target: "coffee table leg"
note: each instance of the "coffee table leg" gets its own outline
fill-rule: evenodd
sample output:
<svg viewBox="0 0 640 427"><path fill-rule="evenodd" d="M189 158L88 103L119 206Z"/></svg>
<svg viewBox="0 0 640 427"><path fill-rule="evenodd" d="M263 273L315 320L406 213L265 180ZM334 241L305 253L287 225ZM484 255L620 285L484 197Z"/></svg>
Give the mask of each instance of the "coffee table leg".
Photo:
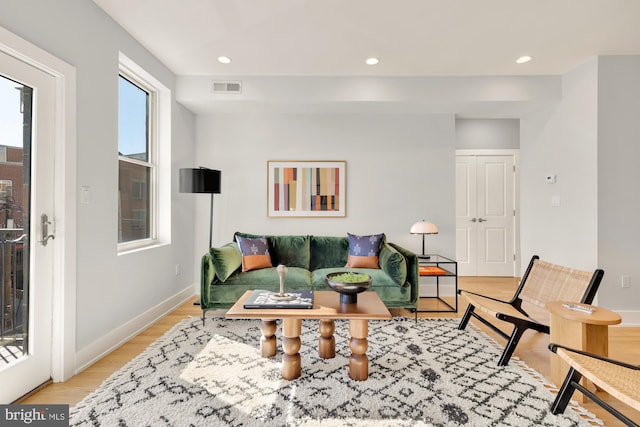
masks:
<svg viewBox="0 0 640 427"><path fill-rule="evenodd" d="M283 319L283 352L284 350L282 369L282 378L288 380L292 380L301 376L301 357L299 353L301 346L300 333L301 335L301 319Z"/></svg>
<svg viewBox="0 0 640 427"><path fill-rule="evenodd" d="M263 319L260 324L260 328L262 335L260 342L260 347L261 357L265 358L275 356L277 343L275 335L276 330L277 326L275 320L267 320Z"/></svg>
<svg viewBox="0 0 640 427"><path fill-rule="evenodd" d="M319 353L319 357L324 359L335 358L335 339L334 335L335 329L335 324L334 320L325 319L321 319L319 323L319 330L320 334L318 351Z"/></svg>
<svg viewBox="0 0 640 427"><path fill-rule="evenodd" d="M369 362L366 353L368 346L367 338L368 332L368 320L352 319L349 322L349 327L351 339L349 344L352 353L349 359L349 375L352 380L361 381L368 379L368 370Z"/></svg>

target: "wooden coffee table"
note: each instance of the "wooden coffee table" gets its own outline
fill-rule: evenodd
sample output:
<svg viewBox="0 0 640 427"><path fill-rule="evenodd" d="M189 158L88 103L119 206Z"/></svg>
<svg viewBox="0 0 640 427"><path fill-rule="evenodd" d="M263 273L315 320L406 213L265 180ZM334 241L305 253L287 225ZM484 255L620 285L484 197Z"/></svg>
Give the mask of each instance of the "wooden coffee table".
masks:
<svg viewBox="0 0 640 427"><path fill-rule="evenodd" d="M247 291L226 313L226 318L261 318L260 328L262 335L260 345L261 357L271 357L276 355L276 319L282 319L283 351L282 378L292 380L301 376L301 358L299 352L301 345L300 339L302 319L318 319L320 333L318 351L321 358L335 358L335 320L349 320L350 341L349 345L352 353L349 359L349 378L360 381L367 379L369 362L366 353L368 346L368 320L391 320L391 314L375 292L365 292L358 294L357 304L340 304L338 293L331 291L314 291L314 305L312 309L245 309L243 305L253 291Z"/></svg>

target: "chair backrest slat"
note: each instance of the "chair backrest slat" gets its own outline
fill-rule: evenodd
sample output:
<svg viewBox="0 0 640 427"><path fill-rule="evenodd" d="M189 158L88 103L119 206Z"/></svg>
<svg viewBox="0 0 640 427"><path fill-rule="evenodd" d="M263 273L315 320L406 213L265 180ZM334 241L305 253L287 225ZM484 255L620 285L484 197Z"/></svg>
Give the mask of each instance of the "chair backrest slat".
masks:
<svg viewBox="0 0 640 427"><path fill-rule="evenodd" d="M591 272L573 269L536 259L519 295L522 300L544 308L546 303L552 301L567 301L580 302L584 301L586 294L589 290L594 274L595 273Z"/></svg>

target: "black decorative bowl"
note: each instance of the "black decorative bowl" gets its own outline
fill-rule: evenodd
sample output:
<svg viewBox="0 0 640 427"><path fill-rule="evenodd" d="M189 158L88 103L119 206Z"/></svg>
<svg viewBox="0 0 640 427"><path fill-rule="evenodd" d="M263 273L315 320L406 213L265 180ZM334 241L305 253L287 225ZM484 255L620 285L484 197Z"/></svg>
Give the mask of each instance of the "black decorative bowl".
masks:
<svg viewBox="0 0 640 427"><path fill-rule="evenodd" d="M353 304L357 303L357 294L367 290L372 285L372 278L368 275L360 273L346 272L336 272L326 275L326 284L333 290L340 293L340 302L344 304Z"/></svg>

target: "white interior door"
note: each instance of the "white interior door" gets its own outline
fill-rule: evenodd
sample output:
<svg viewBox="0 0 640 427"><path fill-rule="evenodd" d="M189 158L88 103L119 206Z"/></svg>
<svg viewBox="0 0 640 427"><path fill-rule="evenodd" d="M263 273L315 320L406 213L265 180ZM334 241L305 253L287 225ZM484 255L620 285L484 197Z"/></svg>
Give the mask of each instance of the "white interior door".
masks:
<svg viewBox="0 0 640 427"><path fill-rule="evenodd" d="M477 269L477 206L476 175L476 156L456 156L456 260L458 263L458 275L465 276L476 275Z"/></svg>
<svg viewBox="0 0 640 427"><path fill-rule="evenodd" d="M456 221L457 225L456 240L456 247L459 275L466 276L514 276L516 264L515 255L515 180L514 157L510 155L457 155L456 166Z"/></svg>
<svg viewBox="0 0 640 427"><path fill-rule="evenodd" d="M2 315L14 317L10 323L5 323L0 348L14 344L0 361L0 404L9 403L51 378L52 366L52 318L53 244L42 244L44 228L40 215L47 214L49 218L53 218L54 189L55 95L55 81L54 77L0 50L0 82L5 90L0 99L0 151L4 152L0 166L0 172L6 175L0 178L6 187L10 184L14 197L10 198L5 190L0 199L6 209L11 203L12 217L0 214L0 227L6 232L19 231L21 235L14 243L20 247L22 256L11 262L15 266L19 260L23 269L22 274L8 272L9 264L3 263L3 279L4 302L12 307ZM18 113L22 118L19 134L12 133L10 124ZM54 232L54 224L47 224L49 233ZM22 196L19 204L15 203L18 195ZM8 173L9 169L16 169L20 172Z"/></svg>
<svg viewBox="0 0 640 427"><path fill-rule="evenodd" d="M514 224L515 220L514 197L514 168L512 156L477 156L476 160L477 180L477 257L477 276L513 276L515 263L514 250Z"/></svg>

